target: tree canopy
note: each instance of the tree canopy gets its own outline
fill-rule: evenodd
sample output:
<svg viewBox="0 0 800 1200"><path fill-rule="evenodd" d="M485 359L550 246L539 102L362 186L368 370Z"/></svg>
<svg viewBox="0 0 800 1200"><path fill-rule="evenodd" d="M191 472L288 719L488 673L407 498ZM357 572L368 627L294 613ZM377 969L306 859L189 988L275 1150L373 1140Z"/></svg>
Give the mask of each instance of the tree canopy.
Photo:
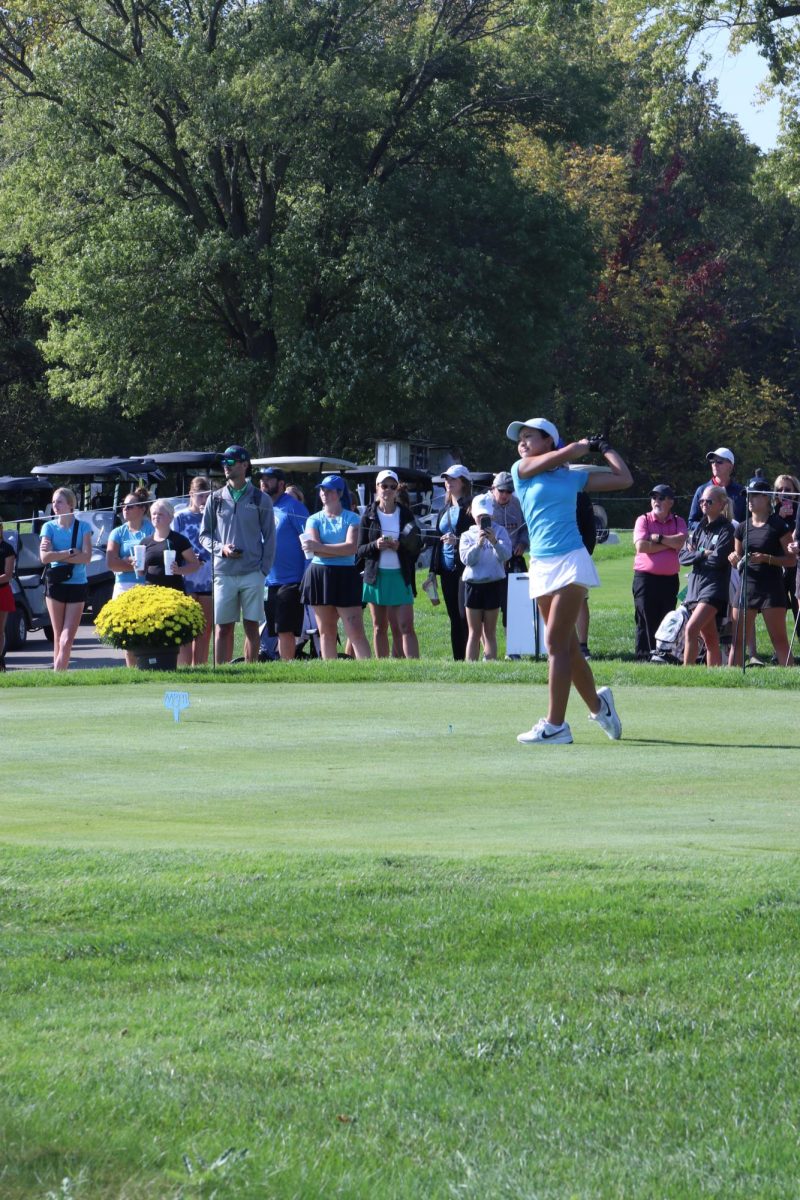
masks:
<svg viewBox="0 0 800 1200"><path fill-rule="evenodd" d="M402 433L455 441L473 455L501 461L505 421L538 408L552 410L575 436L606 426L628 450L639 479L693 480L706 443L768 438L770 451L751 466L796 464L800 326L797 193L800 134L789 121L781 151L764 158L717 106L713 88L686 73L686 40L706 21L737 20L771 57L776 77L793 86L793 15L786 11L684 2L656 9L631 0L563 5L559 0L123 0L8 0L0 12L0 242L7 313L6 376L0 382L12 429L30 403L42 427L96 439L110 426L135 432L130 450L248 438L260 450L360 452L370 435Z"/></svg>
<svg viewBox="0 0 800 1200"><path fill-rule="evenodd" d="M538 128L544 137L580 133L591 123L602 87L587 63L565 63L553 12L507 0L379 0L175 3L164 0L55 0L23 15L8 9L0 26L4 156L0 202L8 252L31 248L36 260L33 301L48 329L43 345L51 394L82 406L117 400L128 412L194 399L201 428L207 416L253 432L258 447L304 440L314 425L330 439L350 420L375 419L388 406L410 427L434 409L480 416L524 393L531 372L543 366L565 299L584 277L590 256L573 216L558 200L522 186L504 149L503 132L513 120Z"/></svg>

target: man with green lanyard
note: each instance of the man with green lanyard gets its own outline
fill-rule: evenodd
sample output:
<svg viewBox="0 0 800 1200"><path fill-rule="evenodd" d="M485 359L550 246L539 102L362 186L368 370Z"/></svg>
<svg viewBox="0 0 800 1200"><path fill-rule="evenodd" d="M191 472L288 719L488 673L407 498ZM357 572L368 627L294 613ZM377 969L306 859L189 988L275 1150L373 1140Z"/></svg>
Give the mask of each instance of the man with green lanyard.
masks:
<svg viewBox="0 0 800 1200"><path fill-rule="evenodd" d="M264 612L264 581L271 568L275 552L275 527L272 503L268 495L261 493L248 479L251 469L250 456L244 447L235 444L224 451L221 459L227 485L214 491L205 507L200 530L200 542L213 556L215 630L215 656L218 663L230 662L233 654L234 627L241 614L245 635L245 661L257 663L259 650L259 628Z"/></svg>

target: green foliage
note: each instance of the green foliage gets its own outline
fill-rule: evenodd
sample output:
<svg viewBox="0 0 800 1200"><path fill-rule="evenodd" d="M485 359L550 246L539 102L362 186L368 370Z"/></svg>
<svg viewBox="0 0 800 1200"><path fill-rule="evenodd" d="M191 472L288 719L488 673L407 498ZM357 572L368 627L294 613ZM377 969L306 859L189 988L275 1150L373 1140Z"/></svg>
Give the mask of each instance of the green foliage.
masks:
<svg viewBox="0 0 800 1200"><path fill-rule="evenodd" d="M366 422L390 403L405 427L426 424L433 409L443 427L465 412L485 422L493 406L523 394L530 372L544 367L564 301L585 279L584 238L562 204L520 187L502 146L502 132L512 119L554 134L588 121L593 90L588 62L567 71L549 10L490 0L465 10L453 0L429 1L413 11L387 0L373 6L298 3L200 8L134 4L131 19L117 6L87 0L51 5L51 26L17 26L16 39L39 39L25 54L18 53L6 22L2 137L5 147L0 199L8 249L31 245L37 258L34 302L47 326L48 383L54 397L87 407L116 402L129 414L194 400L230 428L252 429L259 448L281 439L330 441L347 421Z"/></svg>

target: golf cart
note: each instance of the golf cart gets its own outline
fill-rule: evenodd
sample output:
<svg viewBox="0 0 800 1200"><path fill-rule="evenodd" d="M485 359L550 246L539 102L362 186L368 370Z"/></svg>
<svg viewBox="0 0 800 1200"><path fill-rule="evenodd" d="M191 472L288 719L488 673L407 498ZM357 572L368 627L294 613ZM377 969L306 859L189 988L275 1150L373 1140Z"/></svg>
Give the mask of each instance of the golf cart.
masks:
<svg viewBox="0 0 800 1200"><path fill-rule="evenodd" d="M189 488L192 478L199 475L221 474L221 453L208 451L178 451L161 453L145 456L145 462L154 464L166 478L167 489L163 485L159 485L159 495L169 499L177 510L187 506Z"/></svg>
<svg viewBox="0 0 800 1200"><path fill-rule="evenodd" d="M39 557L38 538L35 532L20 534L21 524L30 524L35 528L39 516L38 503L53 491L51 481L31 476L22 477L0 476L0 501L7 510L13 502L17 517L6 519L5 539L13 548L16 559L15 573L11 585L16 609L8 614L5 630L7 651L19 650L24 646L29 632L44 630L47 638L52 639L52 630L46 605L42 577L43 568ZM33 510L32 515L23 515L26 499Z"/></svg>
<svg viewBox="0 0 800 1200"><path fill-rule="evenodd" d="M354 468L356 464L348 460L344 460L325 455L307 456L287 455L289 456L272 456L255 458L251 460L254 474L269 467L279 468L287 474L311 474L315 473L321 476L331 473L344 473L349 468Z"/></svg>
<svg viewBox="0 0 800 1200"><path fill-rule="evenodd" d="M368 464L345 469L343 473L348 482L353 484L359 498L359 506L361 511L372 502L375 494L375 480L378 473L386 469L392 470L398 477L399 481L407 486L412 510L418 519L430 512L431 498L431 476L429 472L413 468L395 466L385 467L373 464Z"/></svg>
<svg viewBox="0 0 800 1200"><path fill-rule="evenodd" d="M75 515L92 528L92 560L87 566L89 593L85 611L95 617L112 596L115 579L106 564L106 550L111 530L119 523L117 513L122 495L132 487L141 484L149 485L164 479L164 474L151 458L76 459L33 467L32 475L60 479L77 493L79 507ZM38 539L35 550L38 556ZM23 535L23 540L31 535Z"/></svg>

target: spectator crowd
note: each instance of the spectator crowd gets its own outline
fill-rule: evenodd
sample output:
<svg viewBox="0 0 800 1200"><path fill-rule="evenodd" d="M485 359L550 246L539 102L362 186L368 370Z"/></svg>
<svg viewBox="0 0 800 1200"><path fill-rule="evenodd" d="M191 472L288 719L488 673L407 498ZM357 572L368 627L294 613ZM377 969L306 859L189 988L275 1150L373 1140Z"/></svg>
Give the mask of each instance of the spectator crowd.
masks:
<svg viewBox="0 0 800 1200"><path fill-rule="evenodd" d="M263 468L254 483L248 450L235 444L220 456L226 482L216 490L205 475L191 481L187 506L178 511L140 487L123 498L120 523L110 534L105 561L115 579L114 596L138 586L172 587L192 595L204 609L205 630L180 652L181 666L207 663L212 635L216 663L233 661L235 624L244 624L244 661L293 660L305 645L324 659L338 656L419 658L420 650L414 619L418 562L423 551L429 551L429 571L422 588L433 603L445 602L453 660L492 660L498 656L497 623L507 624L508 575L527 571L531 523L522 509L530 490L518 470L497 472L488 491L473 495L473 477L465 465L456 462L443 473L444 499L433 523L423 532L397 470L377 470L373 498L356 512L345 477L327 474L309 501L278 467ZM786 472L770 483L759 472L742 485L735 477L735 453L722 445L706 454L710 477L696 488L685 519L676 509L676 493L669 483L656 483L633 529L633 650L641 663L671 659L714 666L763 663L756 654L756 622L760 613L779 664L791 665L798 610L798 555L800 551L800 481ZM54 633L54 669L66 669L87 596L86 564L91 560L91 528L75 516L78 501L69 488L57 488L52 499L52 517L42 526L40 541L48 608ZM15 557L0 528L0 669L4 669L3 628L10 601ZM592 505L579 487L575 517L583 546L591 556L596 534ZM589 658L587 589L572 623L584 658ZM681 592L681 568L689 568L687 587Z"/></svg>

